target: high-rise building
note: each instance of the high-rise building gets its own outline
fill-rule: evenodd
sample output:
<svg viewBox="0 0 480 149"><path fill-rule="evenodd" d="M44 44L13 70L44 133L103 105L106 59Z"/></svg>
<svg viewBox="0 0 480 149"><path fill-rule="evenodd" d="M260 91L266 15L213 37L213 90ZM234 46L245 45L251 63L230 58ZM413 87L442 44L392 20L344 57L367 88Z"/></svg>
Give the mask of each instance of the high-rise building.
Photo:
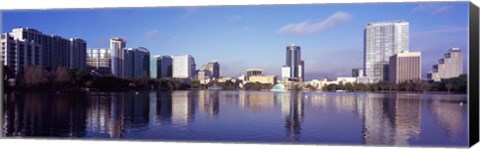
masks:
<svg viewBox="0 0 480 149"><path fill-rule="evenodd" d="M75 69L87 70L86 69L86 45L87 47L86 41L76 38L71 38L70 41L70 68Z"/></svg>
<svg viewBox="0 0 480 149"><path fill-rule="evenodd" d="M405 21L395 21L393 22L386 22L370 23L366 25L364 32L364 70L365 74L369 79L371 83L375 83L381 81L388 81L388 72L389 58L396 54L404 51L408 51L409 47L409 23Z"/></svg>
<svg viewBox="0 0 480 149"><path fill-rule="evenodd" d="M173 69L172 68L173 73L172 74L173 78L193 78L195 75L195 70L196 65L194 59L191 55L183 55L181 56L172 56L173 61L172 65Z"/></svg>
<svg viewBox="0 0 480 149"><path fill-rule="evenodd" d="M31 65L35 65L42 66L42 53L43 49L42 45L38 44L34 42L29 42L24 39L14 39L9 33L1 34L1 48L0 46L1 52L1 58L2 64L6 66L15 71L16 75L19 72L24 71L27 66Z"/></svg>
<svg viewBox="0 0 480 149"><path fill-rule="evenodd" d="M220 66L218 62L217 61L213 61L203 65L202 68L202 69L207 70L211 72L211 78L217 78L217 80L220 76Z"/></svg>
<svg viewBox="0 0 480 149"><path fill-rule="evenodd" d="M70 68L85 69L86 49L86 43L84 40L77 38L66 39L57 35L47 35L33 28L15 28L9 33L5 33L2 39L5 43L10 42L10 45L5 44L6 50L5 55L11 55L9 56L17 55L17 60L13 61L12 56L9 62L8 66L14 68L17 72L25 67L29 65L34 65L46 67L55 67L60 66ZM14 46L19 45L18 50L19 53L12 52L11 50L15 50ZM27 60L23 59L24 55ZM25 47L21 47L23 44Z"/></svg>
<svg viewBox="0 0 480 149"><path fill-rule="evenodd" d="M86 53L87 53L87 58L86 62L87 64L88 70L93 70L103 75L112 74L111 71L111 50L109 49L88 49Z"/></svg>
<svg viewBox="0 0 480 149"><path fill-rule="evenodd" d="M289 80L292 81L303 81L304 79L304 62L301 58L301 47L293 44L286 47L286 63L284 67L289 67L290 71L289 76Z"/></svg>
<svg viewBox="0 0 480 149"><path fill-rule="evenodd" d="M441 81L441 79L444 79L457 77L463 73L463 56L461 50L458 48L451 48L447 52L442 59L438 60L438 64L433 65L433 70L428 73L427 75L428 79L436 81Z"/></svg>
<svg viewBox="0 0 480 149"><path fill-rule="evenodd" d="M246 80L248 81L251 76L262 75L262 71L261 69L253 68L249 68L251 69L247 69L247 71Z"/></svg>
<svg viewBox="0 0 480 149"><path fill-rule="evenodd" d="M139 48L135 48L133 55L132 64L133 68L131 69L133 72L132 71L133 77L131 78L147 77L150 75L150 53L147 48L141 47L137 47Z"/></svg>
<svg viewBox="0 0 480 149"><path fill-rule="evenodd" d="M137 47L139 48L126 48L124 51L124 56L123 60L124 65L123 70L123 77L128 78L129 78L150 77L150 54L148 50L146 48L142 47Z"/></svg>
<svg viewBox="0 0 480 149"><path fill-rule="evenodd" d="M114 76L121 77L125 77L126 74L123 69L125 67L124 62L125 54L126 40L123 39L118 37L114 37L116 38L111 38L110 41L111 56L112 60L111 61L111 65L112 73Z"/></svg>
<svg viewBox="0 0 480 149"><path fill-rule="evenodd" d="M151 77L154 78L163 78L168 77L168 78L172 77L172 58L169 56L154 56L151 60L151 71L150 69Z"/></svg>
<svg viewBox="0 0 480 149"><path fill-rule="evenodd" d="M390 57L389 64L389 81L393 83L401 83L411 81L417 81L421 80L421 53L419 52L402 52Z"/></svg>
<svg viewBox="0 0 480 149"><path fill-rule="evenodd" d="M281 75L282 73L281 78L283 80L288 80L290 77L290 67L288 66L283 66L282 68Z"/></svg>

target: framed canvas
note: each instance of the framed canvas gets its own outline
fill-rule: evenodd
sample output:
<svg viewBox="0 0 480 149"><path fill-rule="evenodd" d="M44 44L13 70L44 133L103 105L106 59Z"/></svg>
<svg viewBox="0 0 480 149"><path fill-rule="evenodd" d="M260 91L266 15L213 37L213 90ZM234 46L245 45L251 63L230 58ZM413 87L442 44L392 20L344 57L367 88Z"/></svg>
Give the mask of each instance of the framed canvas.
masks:
<svg viewBox="0 0 480 149"><path fill-rule="evenodd" d="M293 147L308 145L383 147L471 147L479 141L479 9L474 3L466 1L320 3L236 5L185 5L99 8L31 9L0 10L2 95L0 123L2 139L25 140L48 139L45 141L70 140L113 142L135 141L140 142L180 142L287 145Z"/></svg>

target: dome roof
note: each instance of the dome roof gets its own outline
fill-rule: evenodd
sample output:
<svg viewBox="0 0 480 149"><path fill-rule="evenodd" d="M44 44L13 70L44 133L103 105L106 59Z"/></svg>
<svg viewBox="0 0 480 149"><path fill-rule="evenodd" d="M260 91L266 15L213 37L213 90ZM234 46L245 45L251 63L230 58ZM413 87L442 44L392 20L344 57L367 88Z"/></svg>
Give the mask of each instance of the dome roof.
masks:
<svg viewBox="0 0 480 149"><path fill-rule="evenodd" d="M277 84L273 86L272 89L275 90L285 90L285 86L281 84Z"/></svg>

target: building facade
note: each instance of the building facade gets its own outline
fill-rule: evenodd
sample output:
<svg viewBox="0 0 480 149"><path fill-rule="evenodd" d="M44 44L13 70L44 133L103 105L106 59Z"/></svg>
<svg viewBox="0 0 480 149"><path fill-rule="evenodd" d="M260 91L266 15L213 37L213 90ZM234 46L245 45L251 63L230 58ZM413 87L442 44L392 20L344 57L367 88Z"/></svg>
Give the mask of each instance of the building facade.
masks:
<svg viewBox="0 0 480 149"><path fill-rule="evenodd" d="M126 74L124 70L125 66L124 61L125 57L129 57L127 56L125 56L125 50L124 50L126 46L126 40L123 39L118 37L115 37L110 39L110 49L112 50L111 53L111 69L113 75L117 77L122 77L122 78L126 77Z"/></svg>
<svg viewBox="0 0 480 149"><path fill-rule="evenodd" d="M2 34L2 47L4 47L5 59L9 59L9 61L4 61L4 65L9 66L17 72L23 69L29 65L33 65L53 68L59 66L74 69L86 69L86 47L87 43L83 40L78 38L73 38L67 39L57 35L47 35L33 28L14 28L11 32Z"/></svg>
<svg viewBox="0 0 480 149"><path fill-rule="evenodd" d="M364 76L363 69L364 68L355 68L353 69L352 70L352 77L357 77Z"/></svg>
<svg viewBox="0 0 480 149"><path fill-rule="evenodd" d="M253 68L249 68L251 69L247 69L246 79L247 81L251 79L249 78L252 76L262 75L262 71L261 69Z"/></svg>
<svg viewBox="0 0 480 149"><path fill-rule="evenodd" d="M277 79L276 75L253 75L252 77L251 75L248 82L253 82L253 83L257 82L265 84L270 84L275 85L277 81Z"/></svg>
<svg viewBox="0 0 480 149"><path fill-rule="evenodd" d="M128 48L126 52L125 65L125 70L126 74L125 74L127 78L132 78L149 77L150 75L150 53L147 48L141 47L137 47L139 48Z"/></svg>
<svg viewBox="0 0 480 149"><path fill-rule="evenodd" d="M457 77L463 73L463 55L460 49L458 48L452 48L448 50L448 51L444 56L443 58L438 60L438 64L433 65L433 70L429 71L427 75L428 79L436 81L441 81L441 79L444 79Z"/></svg>
<svg viewBox="0 0 480 149"><path fill-rule="evenodd" d="M0 46L1 52L1 58L2 64L6 66L15 71L15 75L19 72L23 72L29 65L33 65L42 66L42 53L43 49L42 45L36 43L31 41L29 42L23 39L14 39L9 33L5 33L1 35L1 42Z"/></svg>
<svg viewBox="0 0 480 149"><path fill-rule="evenodd" d="M172 66L172 77L175 78L190 78L190 79L194 78L195 74L195 70L196 65L194 59L191 55L185 55L181 56L172 56L173 61Z"/></svg>
<svg viewBox="0 0 480 149"><path fill-rule="evenodd" d="M76 38L71 38L70 41L70 53L71 51L70 58L70 68L73 69L77 69L86 70L86 53L87 45L86 41Z"/></svg>
<svg viewBox="0 0 480 149"><path fill-rule="evenodd" d="M172 76L172 57L168 56L154 56L152 59L152 63L150 63L155 65L151 65L151 70L152 78L171 78Z"/></svg>
<svg viewBox="0 0 480 149"><path fill-rule="evenodd" d="M401 52L408 51L409 43L409 23L405 21L395 21L393 22L386 22L370 23L366 25L364 32L364 71L365 75L370 79L370 83L375 83L381 81L388 81L388 72L389 58L394 55Z"/></svg>
<svg viewBox="0 0 480 149"><path fill-rule="evenodd" d="M293 44L286 47L286 64L282 67L289 67L290 72L289 75L289 80L292 81L303 81L304 79L304 62L301 58L301 47Z"/></svg>
<svg viewBox="0 0 480 149"><path fill-rule="evenodd" d="M392 83L396 83L396 84L405 82L414 81L420 81L421 79L421 53L419 52L402 52L390 57L389 64L389 81Z"/></svg>
<svg viewBox="0 0 480 149"><path fill-rule="evenodd" d="M217 80L220 76L220 66L218 62L217 61L213 61L203 65L202 68L203 70L207 70L211 72L211 78L217 78Z"/></svg>
<svg viewBox="0 0 480 149"><path fill-rule="evenodd" d="M92 70L102 75L105 75L112 74L111 69L111 50L109 49L88 49L86 53L87 53L87 61L86 59L87 68L88 70Z"/></svg>

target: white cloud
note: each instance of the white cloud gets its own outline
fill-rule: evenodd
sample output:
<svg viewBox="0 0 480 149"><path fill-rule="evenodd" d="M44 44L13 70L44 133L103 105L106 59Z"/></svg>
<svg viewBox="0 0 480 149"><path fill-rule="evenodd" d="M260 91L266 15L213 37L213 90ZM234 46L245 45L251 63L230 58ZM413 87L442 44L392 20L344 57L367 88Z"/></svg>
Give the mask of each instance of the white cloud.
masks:
<svg viewBox="0 0 480 149"><path fill-rule="evenodd" d="M447 13L452 9L455 7L445 5L433 4L420 4L418 5L412 9L412 12L429 12L434 15L446 14Z"/></svg>
<svg viewBox="0 0 480 149"><path fill-rule="evenodd" d="M155 29L145 32L145 37L153 37L159 34L160 32L156 29Z"/></svg>
<svg viewBox="0 0 480 149"><path fill-rule="evenodd" d="M344 23L350 20L353 16L348 13L344 12L337 12L335 13L324 20L320 22L316 23L311 23L310 21L306 21L299 23L294 23L288 24L282 27L278 30L277 29L277 33L286 34L292 34L297 35L308 34L322 31L326 29L334 27Z"/></svg>

